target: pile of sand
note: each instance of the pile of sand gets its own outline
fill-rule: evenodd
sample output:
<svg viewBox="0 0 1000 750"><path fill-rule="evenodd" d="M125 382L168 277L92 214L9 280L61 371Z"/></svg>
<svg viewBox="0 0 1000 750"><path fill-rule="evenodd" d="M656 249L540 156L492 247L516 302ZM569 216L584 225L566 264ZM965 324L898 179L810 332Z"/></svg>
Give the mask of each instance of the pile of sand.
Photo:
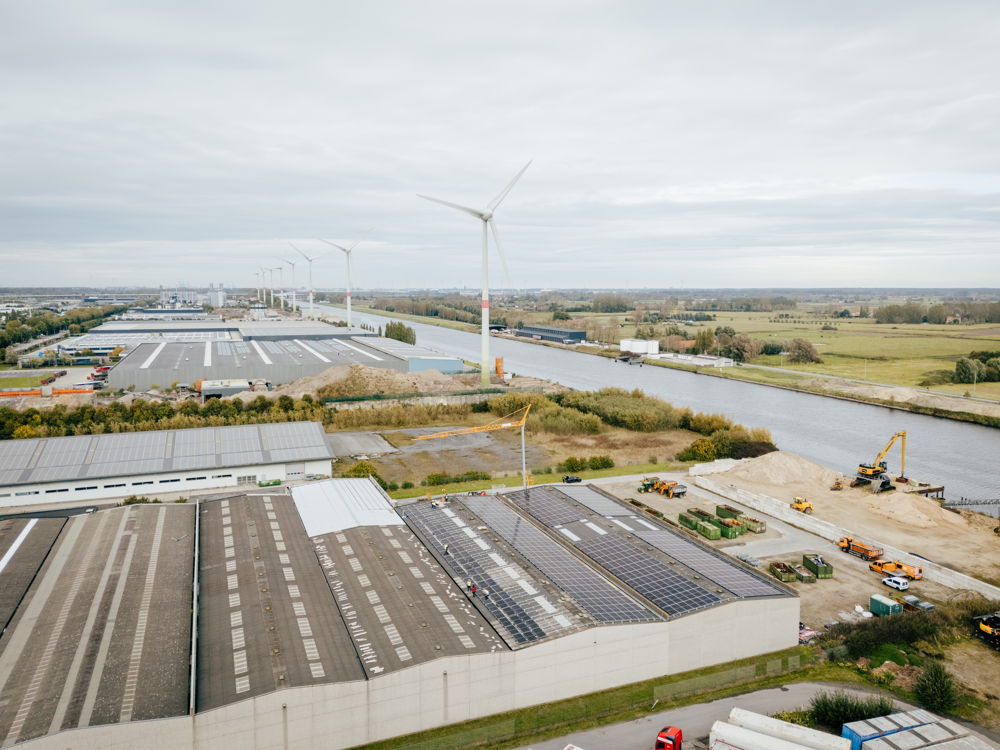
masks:
<svg viewBox="0 0 1000 750"><path fill-rule="evenodd" d="M839 474L793 453L782 451L775 451L756 458L742 461L736 467L725 472L722 477L758 484L771 485L783 485L795 483L807 483L827 487L837 479Z"/></svg>
<svg viewBox="0 0 1000 750"><path fill-rule="evenodd" d="M934 500L911 493L897 491L874 495L868 506L869 512L910 527L926 529L946 525L958 528L968 526L968 521L960 515L944 509Z"/></svg>

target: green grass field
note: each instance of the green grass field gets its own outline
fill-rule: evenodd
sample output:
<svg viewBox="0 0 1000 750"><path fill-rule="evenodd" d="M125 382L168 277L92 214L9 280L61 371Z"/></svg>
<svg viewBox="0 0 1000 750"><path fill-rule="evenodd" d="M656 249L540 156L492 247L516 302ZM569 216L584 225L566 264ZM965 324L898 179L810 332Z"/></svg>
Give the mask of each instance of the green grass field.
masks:
<svg viewBox="0 0 1000 750"><path fill-rule="evenodd" d="M0 377L0 389L27 388L34 388L39 386L42 376L36 375L22 376Z"/></svg>

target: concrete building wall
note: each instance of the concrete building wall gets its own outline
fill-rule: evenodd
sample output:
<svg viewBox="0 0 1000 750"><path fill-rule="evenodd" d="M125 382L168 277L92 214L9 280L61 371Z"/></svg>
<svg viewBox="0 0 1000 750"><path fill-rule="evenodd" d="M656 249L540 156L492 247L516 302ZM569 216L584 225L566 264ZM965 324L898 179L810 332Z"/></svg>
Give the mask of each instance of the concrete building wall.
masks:
<svg viewBox="0 0 1000 750"><path fill-rule="evenodd" d="M741 600L669 622L599 627L516 651L443 658L362 682L321 685L278 691L190 717L71 730L22 744L34 750L91 750L193 750L197 748L242 747L278 750L289 747L343 748L645 680L791 647L797 643L799 602L797 598Z"/></svg>
<svg viewBox="0 0 1000 750"><path fill-rule="evenodd" d="M277 479L284 481L302 476L289 476L289 466L304 466L303 473L329 475L331 468L329 459L309 461L208 469L122 477L78 479L67 481L0 487L0 508L96 501L138 495L148 496L237 486L240 477L253 477L252 482Z"/></svg>

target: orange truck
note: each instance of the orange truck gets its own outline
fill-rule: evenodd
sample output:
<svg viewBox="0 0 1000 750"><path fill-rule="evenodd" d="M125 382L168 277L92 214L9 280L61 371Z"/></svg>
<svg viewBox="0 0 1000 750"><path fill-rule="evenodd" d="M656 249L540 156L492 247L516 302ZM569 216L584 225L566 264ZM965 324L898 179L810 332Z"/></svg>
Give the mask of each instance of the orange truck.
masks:
<svg viewBox="0 0 1000 750"><path fill-rule="evenodd" d="M852 537L842 537L837 540L837 545L844 552L860 557L865 560L871 561L880 559L884 555L884 550L861 542Z"/></svg>
<svg viewBox="0 0 1000 750"><path fill-rule="evenodd" d="M918 580L922 579L922 569L918 566L909 565L900 561L874 560L869 565L870 569L888 576L904 576L913 580Z"/></svg>

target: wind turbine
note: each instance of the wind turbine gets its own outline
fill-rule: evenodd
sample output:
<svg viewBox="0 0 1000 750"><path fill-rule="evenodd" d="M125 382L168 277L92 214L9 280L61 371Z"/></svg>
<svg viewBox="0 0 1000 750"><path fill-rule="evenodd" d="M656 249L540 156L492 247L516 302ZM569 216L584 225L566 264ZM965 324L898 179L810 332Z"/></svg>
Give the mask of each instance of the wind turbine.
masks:
<svg viewBox="0 0 1000 750"><path fill-rule="evenodd" d="M267 269L270 273L271 289L271 306L274 307L274 272L282 270L280 266L276 267L271 267ZM279 303L280 301L280 293L279 291Z"/></svg>
<svg viewBox="0 0 1000 750"><path fill-rule="evenodd" d="M317 238L321 241L338 249L345 253L346 257L347 271L346 301L347 313L347 324L348 328L352 327L352 303L351 299L352 283L352 271L351 256L354 249L360 244L361 240L356 242L348 248L328 240Z"/></svg>
<svg viewBox="0 0 1000 750"><path fill-rule="evenodd" d="M269 282L268 275L269 269L265 267L261 267L260 269L262 280L263 290L262 288L263 297L262 301L266 308L273 304L273 291L272 286ZM270 305L268 302L268 292L270 292Z"/></svg>
<svg viewBox="0 0 1000 750"><path fill-rule="evenodd" d="M326 253L310 257L297 248L293 243L289 242L289 245L307 261L308 265L309 291L309 315L310 319L315 319L314 308L314 295L312 275L312 262L326 254Z"/></svg>
<svg viewBox="0 0 1000 750"><path fill-rule="evenodd" d="M505 272L510 277L496 225L493 219L495 211L530 165L530 160L513 178L501 192L483 209L479 210L424 195L418 194L418 197L461 211L481 220L482 224L482 286L481 309L481 384L485 387L489 386L490 379L489 344L489 285L488 262L488 229L492 231L497 251Z"/></svg>
<svg viewBox="0 0 1000 750"><path fill-rule="evenodd" d="M279 264L274 270L277 270L279 275L279 299L281 306L283 311L286 307L285 291L283 279L283 265Z"/></svg>
<svg viewBox="0 0 1000 750"><path fill-rule="evenodd" d="M291 307L293 314L297 314L297 304L295 274L295 265L298 261L285 259L283 261L291 266L291 270L292 298Z"/></svg>

